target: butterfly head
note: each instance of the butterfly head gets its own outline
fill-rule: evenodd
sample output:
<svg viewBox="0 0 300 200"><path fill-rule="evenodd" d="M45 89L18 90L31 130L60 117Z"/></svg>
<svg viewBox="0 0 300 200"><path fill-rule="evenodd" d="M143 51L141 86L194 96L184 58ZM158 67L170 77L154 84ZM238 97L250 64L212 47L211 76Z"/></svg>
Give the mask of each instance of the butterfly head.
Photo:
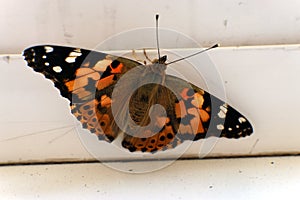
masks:
<svg viewBox="0 0 300 200"><path fill-rule="evenodd" d="M154 59L152 62L152 64L166 64L167 56L165 55L157 59Z"/></svg>
<svg viewBox="0 0 300 200"><path fill-rule="evenodd" d="M167 56L165 55L163 56L158 59L158 63L161 64L165 64L166 60L167 60Z"/></svg>

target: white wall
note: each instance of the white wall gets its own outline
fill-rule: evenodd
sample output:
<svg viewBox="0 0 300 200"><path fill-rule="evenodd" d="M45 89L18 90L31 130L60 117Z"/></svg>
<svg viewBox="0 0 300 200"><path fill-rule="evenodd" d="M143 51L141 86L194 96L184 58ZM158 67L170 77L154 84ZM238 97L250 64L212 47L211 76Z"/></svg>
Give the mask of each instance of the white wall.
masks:
<svg viewBox="0 0 300 200"><path fill-rule="evenodd" d="M279 1L265 0L254 0L250 1L236 0L219 1L215 0L199 0L177 1L167 0L161 1L131 0L127 1L115 0L110 1L104 0L65 0L61 1L43 0L38 1L34 0L21 1L17 0L4 1L0 9L0 23L1 27L0 36L0 53L20 53L27 46L38 43L58 43L90 48L94 48L99 43L111 36L127 30L144 27L154 27L154 16L157 12L161 15L160 26L182 32L193 38L203 46L209 46L216 43L226 46L289 44L299 43L300 19L299 9L300 4L298 0Z"/></svg>

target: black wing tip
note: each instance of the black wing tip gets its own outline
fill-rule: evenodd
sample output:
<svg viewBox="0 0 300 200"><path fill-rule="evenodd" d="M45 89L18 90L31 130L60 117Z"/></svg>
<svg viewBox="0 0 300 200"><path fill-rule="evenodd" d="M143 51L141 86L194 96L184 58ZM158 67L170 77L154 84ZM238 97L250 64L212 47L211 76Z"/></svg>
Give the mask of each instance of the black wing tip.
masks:
<svg viewBox="0 0 300 200"><path fill-rule="evenodd" d="M236 110L230 106L228 106L228 111L227 111L225 120L224 124L224 128L222 131L221 136L228 138L233 138L237 139L243 137L250 136L253 132L253 128L251 124L247 118L241 114Z"/></svg>

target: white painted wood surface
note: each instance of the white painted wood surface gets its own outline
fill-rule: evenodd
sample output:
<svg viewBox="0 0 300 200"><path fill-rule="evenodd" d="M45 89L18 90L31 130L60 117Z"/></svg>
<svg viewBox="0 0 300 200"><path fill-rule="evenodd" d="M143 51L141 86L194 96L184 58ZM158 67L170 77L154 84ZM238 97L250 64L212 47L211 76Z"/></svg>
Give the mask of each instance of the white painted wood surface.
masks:
<svg viewBox="0 0 300 200"><path fill-rule="evenodd" d="M2 199L22 200L27 199L126 199L134 200L143 199L191 199L238 199L249 200L256 199L260 200L271 199L299 199L300 178L300 157L270 157L268 158L217 159L211 160L203 160L177 161L172 165L161 170L150 173L142 174L131 174L119 172L106 167L98 163L94 164L49 165L27 166L0 167L0 193Z"/></svg>
<svg viewBox="0 0 300 200"><path fill-rule="evenodd" d="M300 72L300 49L298 45L251 47L244 48L221 48L211 51L209 55L220 73L226 90L227 101L248 117L254 128L254 134L250 137L237 140L220 139L207 156L228 156L294 154L300 151L299 144L300 140L298 126L300 107L298 103L300 99L300 91L296 88L300 83L298 76ZM13 56L7 57L3 56L0 62L0 77L2 95L0 109L2 114L0 118L1 127L0 142L0 162L54 161L67 160L80 160L93 158L86 151L73 127L78 123L70 113L67 100L63 99L51 81L46 80L43 76L34 72L27 67L21 56ZM145 155L136 154L132 155L126 151L116 151L115 146L104 142L98 142L96 138L91 139L97 143L97 148L104 150L103 160L131 158L145 158ZM202 142L196 142L185 152L184 157L193 157L198 155ZM161 157L172 156L172 152L168 154L163 153Z"/></svg>

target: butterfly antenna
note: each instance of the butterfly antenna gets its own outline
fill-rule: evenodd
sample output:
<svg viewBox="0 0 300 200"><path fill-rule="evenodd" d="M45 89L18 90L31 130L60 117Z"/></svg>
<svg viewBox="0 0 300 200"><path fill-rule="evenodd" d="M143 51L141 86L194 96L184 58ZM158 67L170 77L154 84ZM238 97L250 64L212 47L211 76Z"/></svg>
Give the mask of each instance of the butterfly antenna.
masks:
<svg viewBox="0 0 300 200"><path fill-rule="evenodd" d="M156 37L157 47L159 62L161 59L160 52L159 43L158 28L158 24L159 14L156 14Z"/></svg>
<svg viewBox="0 0 300 200"><path fill-rule="evenodd" d="M173 61L168 63L167 64L167 65L178 62L180 61L191 57L205 52L210 50L214 48L216 48L220 46L219 44L216 44L210 47L200 51L187 56Z"/></svg>

